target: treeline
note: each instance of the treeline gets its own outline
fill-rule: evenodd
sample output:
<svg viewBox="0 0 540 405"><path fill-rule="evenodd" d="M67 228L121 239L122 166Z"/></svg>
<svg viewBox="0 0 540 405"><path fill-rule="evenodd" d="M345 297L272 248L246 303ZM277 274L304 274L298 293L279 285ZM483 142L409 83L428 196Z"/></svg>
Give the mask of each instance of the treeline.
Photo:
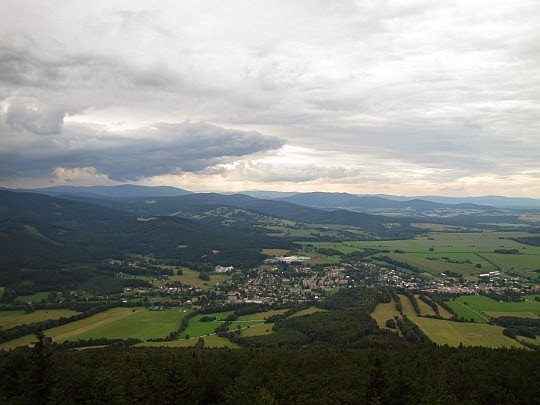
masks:
<svg viewBox="0 0 540 405"><path fill-rule="evenodd" d="M38 404L45 403L99 403L122 404L138 403L159 404L183 403L226 404L279 404L377 403L400 404L412 403L433 404L483 403L496 404L516 403L535 404L540 396L540 353L507 349L430 347L394 350L369 349L365 350L332 349L270 350L219 350L111 347L97 350L48 352L47 346L36 346L36 350L29 350L0 353L0 397L4 403Z"/></svg>

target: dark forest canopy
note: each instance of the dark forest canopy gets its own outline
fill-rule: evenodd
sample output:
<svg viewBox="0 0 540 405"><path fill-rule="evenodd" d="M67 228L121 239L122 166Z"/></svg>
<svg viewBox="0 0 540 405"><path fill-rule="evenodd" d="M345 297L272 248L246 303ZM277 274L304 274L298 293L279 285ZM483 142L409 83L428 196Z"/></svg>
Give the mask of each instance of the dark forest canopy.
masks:
<svg viewBox="0 0 540 405"><path fill-rule="evenodd" d="M534 404L540 396L540 353L505 349L431 347L421 349L381 350L222 350L138 348L113 348L81 351L56 351L49 354L47 345L34 349L0 354L0 399L6 403L151 403L266 404L391 403L400 404L515 403Z"/></svg>

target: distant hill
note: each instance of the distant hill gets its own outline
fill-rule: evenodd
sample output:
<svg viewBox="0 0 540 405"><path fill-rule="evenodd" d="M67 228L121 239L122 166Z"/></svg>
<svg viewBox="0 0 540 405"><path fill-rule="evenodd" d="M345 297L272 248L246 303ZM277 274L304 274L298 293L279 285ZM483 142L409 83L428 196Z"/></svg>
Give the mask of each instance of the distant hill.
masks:
<svg viewBox="0 0 540 405"><path fill-rule="evenodd" d="M312 193L301 193L291 196L278 199L280 200L315 208L323 209L327 210L332 209L344 209L363 212L380 213L390 213L395 215L416 216L425 216L427 211L448 209L455 210L489 210L494 208L489 206L482 206L468 203L454 204L432 202L420 199L398 200L394 200L377 196L361 196L345 193L332 193L314 192Z"/></svg>
<svg viewBox="0 0 540 405"><path fill-rule="evenodd" d="M113 186L55 186L46 188L30 189L19 189L15 191L31 192L55 196L66 195L75 195L91 197L123 198L144 197L154 197L177 196L190 194L191 192L183 189L166 186L143 186L127 184Z"/></svg>
<svg viewBox="0 0 540 405"><path fill-rule="evenodd" d="M405 201L413 199L419 199L444 204L472 204L496 207L501 208L512 208L516 209L523 208L540 208L540 199L514 197L496 196L463 197L430 196L424 196L410 197L381 194L377 197L398 201Z"/></svg>

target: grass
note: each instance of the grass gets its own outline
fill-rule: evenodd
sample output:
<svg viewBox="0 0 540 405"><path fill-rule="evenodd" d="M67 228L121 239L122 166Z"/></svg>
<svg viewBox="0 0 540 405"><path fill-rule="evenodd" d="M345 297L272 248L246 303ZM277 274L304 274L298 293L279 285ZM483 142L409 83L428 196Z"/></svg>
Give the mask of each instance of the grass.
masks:
<svg viewBox="0 0 540 405"><path fill-rule="evenodd" d="M376 241L348 241L339 243L333 242L310 242L314 247L336 249L344 253L361 250L368 248L389 251L389 253L381 253L395 259L406 262L419 268L426 272L436 275L448 270L465 275L478 274L501 269L505 271L513 271L525 275L527 271L534 270L540 268L540 247L535 247L519 243L508 238L517 237L538 236L539 234L517 231L513 232L431 232L410 240ZM500 248L507 249L518 249L522 254L517 255L497 254L493 251ZM467 261L471 263L452 263L452 261ZM403 250L402 254L395 253L394 250ZM477 268L475 264L480 264L482 268ZM428 256L435 260L427 260ZM451 260L443 259L445 256Z"/></svg>
<svg viewBox="0 0 540 405"><path fill-rule="evenodd" d="M285 256L289 251L285 249L262 249L262 253L268 256L272 257L281 256Z"/></svg>
<svg viewBox="0 0 540 405"><path fill-rule="evenodd" d="M179 275L169 276L169 281L177 281L184 284L203 289L208 289L212 287L217 283L222 284L231 279L231 275L219 274L209 274L210 281L204 281L199 278L199 272L186 268L182 268L183 275Z"/></svg>
<svg viewBox="0 0 540 405"><path fill-rule="evenodd" d="M502 334L503 328L486 324L454 322L445 320L432 319L428 318L415 317L410 319L418 325L427 336L436 343L441 345L446 344L450 346L459 346L461 342L464 346L484 346L496 348L499 347L515 347L522 348L523 346L514 340Z"/></svg>
<svg viewBox="0 0 540 405"><path fill-rule="evenodd" d="M230 311L216 313L200 314L195 316L189 320L188 326L185 331L181 334L181 338L185 338L185 336L189 336L189 339L202 336L203 337L207 337L214 334L216 328L223 324L226 317L233 313ZM263 323L263 320L236 320L238 321L233 321L229 327L229 330L236 331L240 326L240 329L244 329L248 327L252 327ZM201 318L205 316L216 317L216 321L205 322L201 322Z"/></svg>
<svg viewBox="0 0 540 405"><path fill-rule="evenodd" d="M435 312L432 307L428 305L428 304L421 300L420 299L418 295L414 296L416 297L419 307L421 315L423 316L428 315L436 315Z"/></svg>
<svg viewBox="0 0 540 405"><path fill-rule="evenodd" d="M441 345L458 346L462 344L466 346L483 346L496 348L499 347L514 347L523 348L523 345L508 337L503 335L503 328L486 324L478 323L452 322L452 321L421 317L417 316L408 298L404 295L400 295L404 314L413 322L434 342Z"/></svg>
<svg viewBox="0 0 540 405"><path fill-rule="evenodd" d="M295 317L299 316L308 315L317 312L322 312L327 310L319 308L312 306L310 307L305 309L294 313L289 317Z"/></svg>
<svg viewBox="0 0 540 405"><path fill-rule="evenodd" d="M182 339L174 341L158 342L143 342L135 346L154 347L194 347L197 342L198 338L191 338L189 339ZM217 336L204 336L203 338L205 342L204 348L240 348L237 344L230 342L228 339Z"/></svg>
<svg viewBox="0 0 540 405"><path fill-rule="evenodd" d="M84 319L46 330L44 334L48 337L51 337L54 342L61 343L66 340L70 340L74 336L82 334L96 328L115 322L120 319L133 314L132 308L113 308ZM35 337L32 334L0 344L0 349L12 349L21 346L26 346L35 341Z"/></svg>
<svg viewBox="0 0 540 405"><path fill-rule="evenodd" d="M5 330L19 325L45 321L51 319L58 319L62 317L70 317L77 314L78 312L67 309L51 309L47 310L37 310L26 315L23 310L7 311L0 311L0 328Z"/></svg>
<svg viewBox="0 0 540 405"><path fill-rule="evenodd" d="M103 337L110 338L119 338L123 339L130 338L135 338L143 340L154 338L160 338L168 336L172 332L178 329L182 319L189 313L176 309L172 309L161 311L151 311L148 309L137 309L129 315L112 322L71 337L70 340L86 339Z"/></svg>
<svg viewBox="0 0 540 405"><path fill-rule="evenodd" d="M265 323L257 325L242 330L241 335L243 337L249 337L267 335L273 333L273 329L274 323Z"/></svg>
<svg viewBox="0 0 540 405"><path fill-rule="evenodd" d="M50 292L46 291L44 292L38 292L34 294L30 295L17 296L17 300L18 300L22 302L39 302L47 299Z"/></svg>
<svg viewBox="0 0 540 405"><path fill-rule="evenodd" d="M246 315L239 317L238 321L255 321L266 320L268 317L282 314L288 311L288 309L282 309L278 310L273 310L262 312Z"/></svg>
<svg viewBox="0 0 540 405"><path fill-rule="evenodd" d="M458 316L466 316L461 314L460 311L464 311L463 307L468 307L468 309L481 314L486 317L490 317L490 313L512 313L516 316L521 313L522 314L531 313L540 316L540 302L536 301L514 302L499 302L488 297L480 295L476 296L461 296L456 298L455 301L448 301L449 305L451 305L458 314ZM461 305L455 305L456 302Z"/></svg>
<svg viewBox="0 0 540 405"><path fill-rule="evenodd" d="M463 302L455 301L449 301L451 300L445 302L454 310L454 314L459 318L463 318L467 320L474 320L474 322L483 323L489 323L487 314L484 314L467 305Z"/></svg>
<svg viewBox="0 0 540 405"><path fill-rule="evenodd" d="M374 311L370 316L375 319L377 323L380 328L389 329L386 325L386 321L390 319L394 319L394 316L399 316L400 314L396 309L396 304L394 300L389 303L378 303Z"/></svg>

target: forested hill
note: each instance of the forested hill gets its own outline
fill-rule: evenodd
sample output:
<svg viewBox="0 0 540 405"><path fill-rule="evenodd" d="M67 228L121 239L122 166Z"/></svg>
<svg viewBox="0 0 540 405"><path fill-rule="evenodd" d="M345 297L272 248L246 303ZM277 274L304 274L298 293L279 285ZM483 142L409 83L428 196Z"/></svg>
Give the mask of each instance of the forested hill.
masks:
<svg viewBox="0 0 540 405"><path fill-rule="evenodd" d="M260 199L240 194L226 195L211 193L200 193L182 196L170 197L140 198L117 200L113 203L107 202L102 203L137 214L147 216L158 215L166 215L189 216L207 211L212 208L223 206L239 208L262 214L295 221L314 224L332 224L356 226L373 233L389 237L387 224L401 224L405 232L409 231L410 219L389 217L342 210L329 211L312 208L283 201L268 200Z"/></svg>
<svg viewBox="0 0 540 405"><path fill-rule="evenodd" d="M225 226L219 222L210 223L173 216L140 218L132 213L83 202L37 194L0 191L0 264L3 270L0 279L10 273L9 280L22 267L39 268L77 262L81 263L119 257L134 253L147 254L179 260L183 263L196 266L204 262L210 266L214 264L259 264L264 258L260 253L261 248L291 248L291 242L285 239L269 237L264 231L254 227Z"/></svg>

